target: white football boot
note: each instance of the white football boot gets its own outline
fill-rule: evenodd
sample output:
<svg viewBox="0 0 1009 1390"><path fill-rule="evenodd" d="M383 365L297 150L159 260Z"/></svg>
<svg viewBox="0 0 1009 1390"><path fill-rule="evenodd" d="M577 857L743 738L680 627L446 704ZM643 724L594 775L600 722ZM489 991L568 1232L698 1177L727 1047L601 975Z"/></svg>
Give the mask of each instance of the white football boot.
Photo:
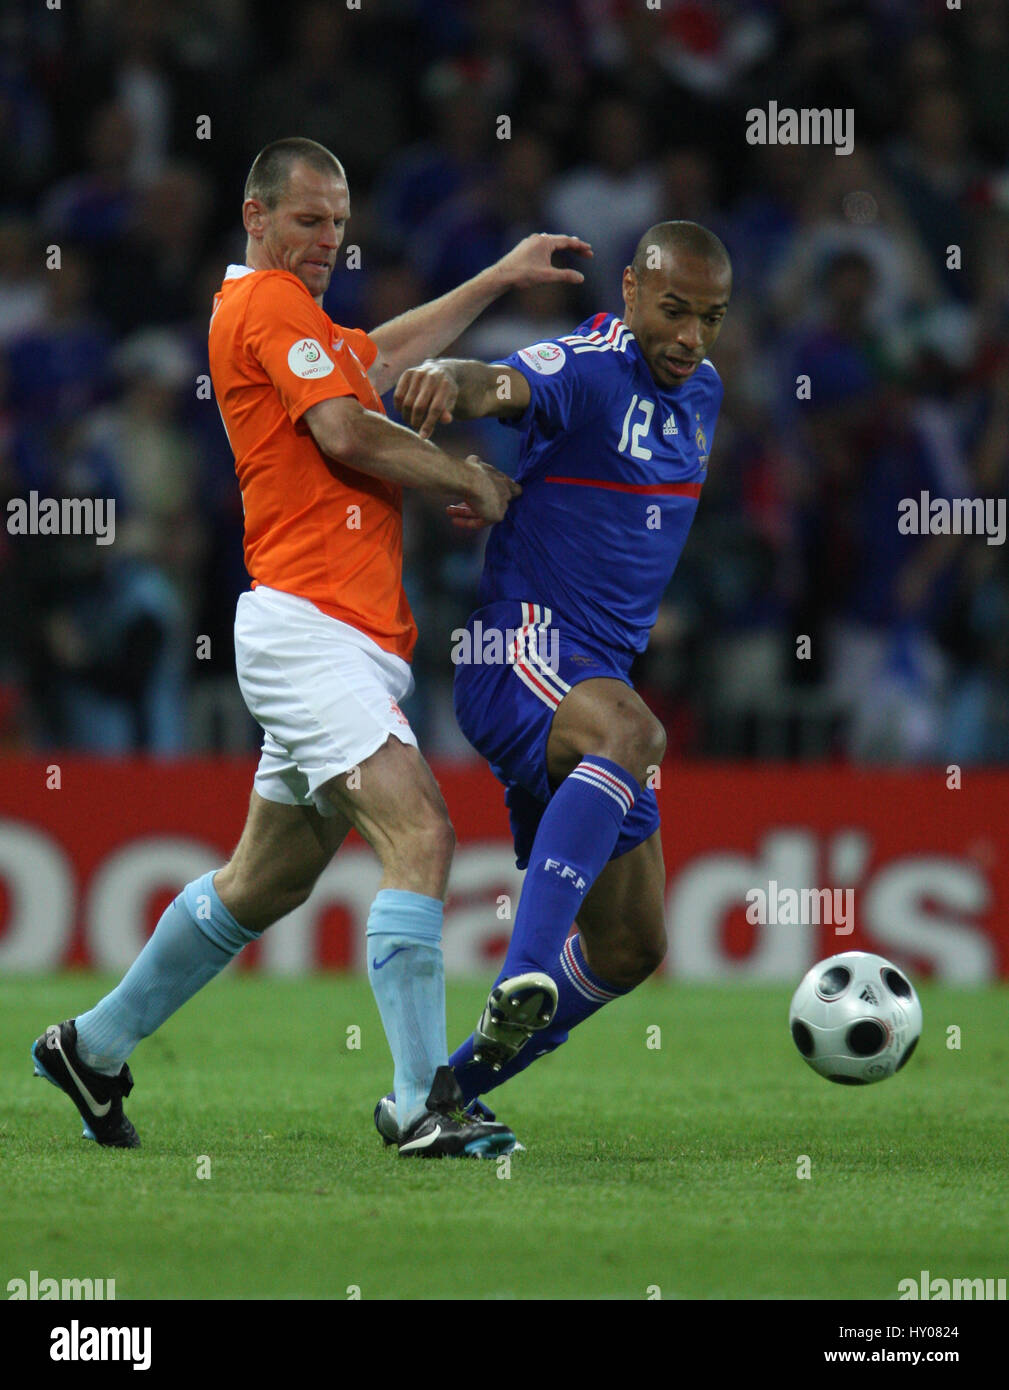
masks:
<svg viewBox="0 0 1009 1390"><path fill-rule="evenodd" d="M474 1062L488 1063L495 1072L514 1058L535 1032L541 1031L551 1024L556 1012L558 997L557 986L549 976L540 972L531 972L504 979L492 989L474 1034Z"/></svg>

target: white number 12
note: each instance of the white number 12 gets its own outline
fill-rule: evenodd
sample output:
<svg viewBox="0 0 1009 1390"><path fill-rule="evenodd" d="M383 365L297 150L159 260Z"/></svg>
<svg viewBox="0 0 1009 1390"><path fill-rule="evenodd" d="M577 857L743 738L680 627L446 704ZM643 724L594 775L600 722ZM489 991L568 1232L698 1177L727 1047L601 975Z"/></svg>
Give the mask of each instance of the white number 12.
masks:
<svg viewBox="0 0 1009 1390"><path fill-rule="evenodd" d="M620 452L626 451L629 437L630 437L630 454L634 457L644 460L652 459L652 451L640 442L649 431L654 411L654 403L646 399L641 399L635 394L632 398L624 418L621 437L618 446ZM631 426L631 418L637 405L645 417Z"/></svg>

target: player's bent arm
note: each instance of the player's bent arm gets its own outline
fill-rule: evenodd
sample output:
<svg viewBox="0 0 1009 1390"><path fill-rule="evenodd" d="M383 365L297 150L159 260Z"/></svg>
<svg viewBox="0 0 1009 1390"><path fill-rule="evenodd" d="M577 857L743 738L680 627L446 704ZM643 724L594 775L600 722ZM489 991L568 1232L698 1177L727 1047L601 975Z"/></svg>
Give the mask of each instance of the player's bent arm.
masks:
<svg viewBox="0 0 1009 1390"><path fill-rule="evenodd" d="M425 438L429 437L438 423L447 423L454 419L471 419L492 416L509 418L521 415L530 404L530 388L526 377L514 368L461 359L438 359L425 362L403 374L398 382L394 398L396 406L408 424Z"/></svg>
<svg viewBox="0 0 1009 1390"><path fill-rule="evenodd" d="M589 244L574 236L539 233L527 236L496 263L437 299L407 312L371 331L370 336L378 348L378 355L367 374L381 396L404 370L442 351L459 337L490 304L506 291L546 283L582 283L585 275L571 268L555 267L552 263L553 254L563 251L590 258L593 253Z"/></svg>
<svg viewBox="0 0 1009 1390"><path fill-rule="evenodd" d="M472 456L464 460L454 457L377 412L366 409L354 397L329 398L306 409L303 418L323 454L357 471L405 486L433 492L465 497L485 521L497 521L503 516L508 501L522 490L502 473Z"/></svg>

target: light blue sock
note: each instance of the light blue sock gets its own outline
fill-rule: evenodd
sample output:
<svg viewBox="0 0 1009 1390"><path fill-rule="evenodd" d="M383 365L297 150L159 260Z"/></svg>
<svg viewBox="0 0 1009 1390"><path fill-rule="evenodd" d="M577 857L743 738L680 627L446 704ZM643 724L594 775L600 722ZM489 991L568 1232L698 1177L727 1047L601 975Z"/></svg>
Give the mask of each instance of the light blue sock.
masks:
<svg viewBox="0 0 1009 1390"><path fill-rule="evenodd" d="M368 973L393 1058L397 1118L403 1130L424 1111L437 1067L447 1064L444 973L441 943L443 903L436 899L404 890L382 889L372 904L367 926Z"/></svg>
<svg viewBox="0 0 1009 1390"><path fill-rule="evenodd" d="M241 927L222 902L213 886L214 870L189 883L164 912L151 937L118 986L89 1011L76 1017L78 1050L86 1066L115 1075L136 1046L223 969L244 945L261 935Z"/></svg>

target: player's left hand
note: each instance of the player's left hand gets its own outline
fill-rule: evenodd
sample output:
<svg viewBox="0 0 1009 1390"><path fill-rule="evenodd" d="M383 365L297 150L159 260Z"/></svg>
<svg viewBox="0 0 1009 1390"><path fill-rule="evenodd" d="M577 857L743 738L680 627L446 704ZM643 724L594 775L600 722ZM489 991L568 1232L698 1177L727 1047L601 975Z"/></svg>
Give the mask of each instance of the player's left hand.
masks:
<svg viewBox="0 0 1009 1390"><path fill-rule="evenodd" d="M540 233L527 236L498 262L496 268L513 288L526 288L534 285L554 282L578 284L584 282L584 275L575 269L555 267L552 263L552 256L559 251L567 251L589 258L593 256L592 245L574 236Z"/></svg>

